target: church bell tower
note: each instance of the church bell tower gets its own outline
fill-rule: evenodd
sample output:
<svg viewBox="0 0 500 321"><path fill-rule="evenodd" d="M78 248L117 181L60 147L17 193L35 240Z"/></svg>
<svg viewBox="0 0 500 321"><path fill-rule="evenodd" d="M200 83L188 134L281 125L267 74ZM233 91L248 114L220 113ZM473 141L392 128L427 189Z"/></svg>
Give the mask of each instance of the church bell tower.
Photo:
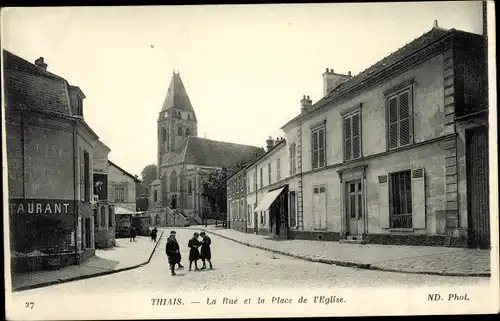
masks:
<svg viewBox="0 0 500 321"><path fill-rule="evenodd" d="M189 136L197 136L197 121L195 113L179 73L174 71L170 83L169 87L158 118L157 124L158 150L157 154L158 160L158 179L160 176L160 168L167 160L169 156L179 152L179 150Z"/></svg>

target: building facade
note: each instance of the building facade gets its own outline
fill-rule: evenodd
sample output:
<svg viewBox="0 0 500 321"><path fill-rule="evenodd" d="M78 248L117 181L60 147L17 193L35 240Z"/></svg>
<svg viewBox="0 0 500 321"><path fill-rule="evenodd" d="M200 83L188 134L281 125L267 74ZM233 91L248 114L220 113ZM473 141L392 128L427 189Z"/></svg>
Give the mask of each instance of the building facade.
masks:
<svg viewBox="0 0 500 321"><path fill-rule="evenodd" d="M108 174L109 170L108 155L111 149L99 140L94 148L93 167L93 199L92 208L94 217L95 243L96 248L108 248L116 245L115 232L114 216L108 200L108 183L109 185Z"/></svg>
<svg viewBox="0 0 500 321"><path fill-rule="evenodd" d="M487 93L484 36L459 31L439 28L436 24L430 31L356 75L337 73L329 69L323 74L324 97L313 104L309 96L302 97L300 114L283 126L285 141L276 145L246 168L247 190L246 200L248 213L253 209L253 218L247 217L247 232L300 239L387 244L489 247L488 160ZM286 191L287 197L286 208L276 209L274 214L268 213L282 204L274 199ZM277 167L284 168L286 177L278 177Z"/></svg>
<svg viewBox="0 0 500 321"><path fill-rule="evenodd" d="M5 94L4 98L7 148L10 240L12 272L17 272L41 269L50 266L61 266L80 263L95 254L93 217L90 207L93 183L92 170L93 151L98 137L86 123L83 116L83 100L85 96L78 87L69 85L65 79L48 71L44 59L40 58L33 64L5 50L3 54L4 82Z"/></svg>
<svg viewBox="0 0 500 321"><path fill-rule="evenodd" d="M227 226L232 229L242 232L247 232L247 197L246 199L247 191L247 186L246 171L244 167L228 178L227 183Z"/></svg>
<svg viewBox="0 0 500 321"><path fill-rule="evenodd" d="M481 36L458 31L435 28L356 76L340 75L327 71L326 78L340 78L324 97L315 104L302 108L302 113L283 127L285 132L293 131L301 133L303 211L302 226L293 236L297 238L343 240L351 240L387 244L465 246L467 239L467 216L464 210L459 214L459 199L457 163L458 134L455 118L467 98L474 105L484 94L480 92L484 57L481 53L483 40Z"/></svg>
<svg viewBox="0 0 500 321"><path fill-rule="evenodd" d="M105 214L105 219L108 225L115 229L115 237L127 237L132 223L132 216L138 214L136 210L136 183L140 182L137 178L113 162L108 160L108 201L110 206L108 211Z"/></svg>

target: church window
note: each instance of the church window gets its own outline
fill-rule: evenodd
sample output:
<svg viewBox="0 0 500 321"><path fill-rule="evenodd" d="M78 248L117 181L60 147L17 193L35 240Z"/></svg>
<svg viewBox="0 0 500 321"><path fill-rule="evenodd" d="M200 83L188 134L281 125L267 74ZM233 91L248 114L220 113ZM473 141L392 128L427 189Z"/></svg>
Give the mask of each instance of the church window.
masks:
<svg viewBox="0 0 500 321"><path fill-rule="evenodd" d="M183 136L183 132L182 127L179 127L177 132L178 136Z"/></svg>
<svg viewBox="0 0 500 321"><path fill-rule="evenodd" d="M171 174L171 178L170 183L171 183L170 190L172 192L177 192L177 174L174 170Z"/></svg>
<svg viewBox="0 0 500 321"><path fill-rule="evenodd" d="M190 179L188 182L188 195L191 195L192 193L192 182Z"/></svg>
<svg viewBox="0 0 500 321"><path fill-rule="evenodd" d="M154 193L154 202L157 202L158 200L157 190L155 190Z"/></svg>
<svg viewBox="0 0 500 321"><path fill-rule="evenodd" d="M189 113L187 116L187 120L191 120L191 117Z"/></svg>
<svg viewBox="0 0 500 321"><path fill-rule="evenodd" d="M185 132L185 136L187 137L191 135L191 132L189 128L187 128Z"/></svg>
<svg viewBox="0 0 500 321"><path fill-rule="evenodd" d="M163 128L162 131L161 138L163 142L166 141L167 137L167 132L165 128Z"/></svg>

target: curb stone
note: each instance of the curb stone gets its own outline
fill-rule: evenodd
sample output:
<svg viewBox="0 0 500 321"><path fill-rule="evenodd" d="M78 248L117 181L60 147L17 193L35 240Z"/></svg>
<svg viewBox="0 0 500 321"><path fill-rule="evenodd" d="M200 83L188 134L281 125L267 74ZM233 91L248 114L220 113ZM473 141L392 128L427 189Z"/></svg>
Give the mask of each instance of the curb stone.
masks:
<svg viewBox="0 0 500 321"><path fill-rule="evenodd" d="M279 254L313 262L347 267L371 270L387 272L402 273L411 274L432 275L456 277L491 277L491 273L486 272L482 273L472 273L450 272L419 271L409 271L387 268L375 265L362 263L335 260L317 257L300 255L292 252L273 249L258 245L257 245L231 238L203 228L199 228L199 229L217 236L246 246L255 248Z"/></svg>
<svg viewBox="0 0 500 321"><path fill-rule="evenodd" d="M86 279L102 276L113 274L130 270L138 268L143 266L149 263L152 258L159 243L162 237L164 232L162 232L151 253L149 259L145 262L135 265L114 270L109 270L101 272L84 275L63 279L59 279L55 281L50 281L31 285L18 287L19 288L12 288L12 292L19 292L33 289L71 282Z"/></svg>

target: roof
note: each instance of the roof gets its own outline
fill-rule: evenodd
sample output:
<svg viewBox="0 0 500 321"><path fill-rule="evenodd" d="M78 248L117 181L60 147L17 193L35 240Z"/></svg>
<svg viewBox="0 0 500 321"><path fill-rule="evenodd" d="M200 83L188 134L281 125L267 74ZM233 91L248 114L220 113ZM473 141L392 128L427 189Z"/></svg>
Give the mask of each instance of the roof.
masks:
<svg viewBox="0 0 500 321"><path fill-rule="evenodd" d="M139 183L142 182L133 175L123 169L114 163L112 161L108 160L108 164L115 167L116 168L126 175L132 178L136 183Z"/></svg>
<svg viewBox="0 0 500 321"><path fill-rule="evenodd" d="M189 136L178 151L166 159L162 166L178 164L182 163L216 167L225 166L229 168L235 167L238 163L246 163L260 156L265 152L262 147L258 147L219 141L211 140L199 137Z"/></svg>
<svg viewBox="0 0 500 321"><path fill-rule="evenodd" d="M430 30L406 45L354 76L349 79L330 91L327 95L314 104L310 110L306 114L323 106L339 98L357 86L362 85L368 80L372 78L388 68L413 55L432 44L441 40L449 36L457 33L464 34L468 34L468 33L451 29L446 29L435 27ZM283 127L302 117L305 114L300 114L288 122Z"/></svg>
<svg viewBox="0 0 500 321"><path fill-rule="evenodd" d="M286 139L282 139L278 141L280 142L275 143L275 145L270 149L263 154L258 157L250 162L249 161L246 165L245 163L245 169L247 169L265 157L265 156L270 154L271 153L280 146L285 143L286 143Z"/></svg>
<svg viewBox="0 0 500 321"><path fill-rule="evenodd" d="M5 82L5 87L6 105L10 104L15 108L23 108L37 109L46 112L52 112L69 116L72 115L68 90L69 85L65 79L49 72L13 54L6 50L3 50L3 63Z"/></svg>
<svg viewBox="0 0 500 321"><path fill-rule="evenodd" d="M186 90L179 73L175 73L175 70L172 75L171 81L161 110L162 112L173 108L191 112L193 117L193 120L196 121L195 113Z"/></svg>

